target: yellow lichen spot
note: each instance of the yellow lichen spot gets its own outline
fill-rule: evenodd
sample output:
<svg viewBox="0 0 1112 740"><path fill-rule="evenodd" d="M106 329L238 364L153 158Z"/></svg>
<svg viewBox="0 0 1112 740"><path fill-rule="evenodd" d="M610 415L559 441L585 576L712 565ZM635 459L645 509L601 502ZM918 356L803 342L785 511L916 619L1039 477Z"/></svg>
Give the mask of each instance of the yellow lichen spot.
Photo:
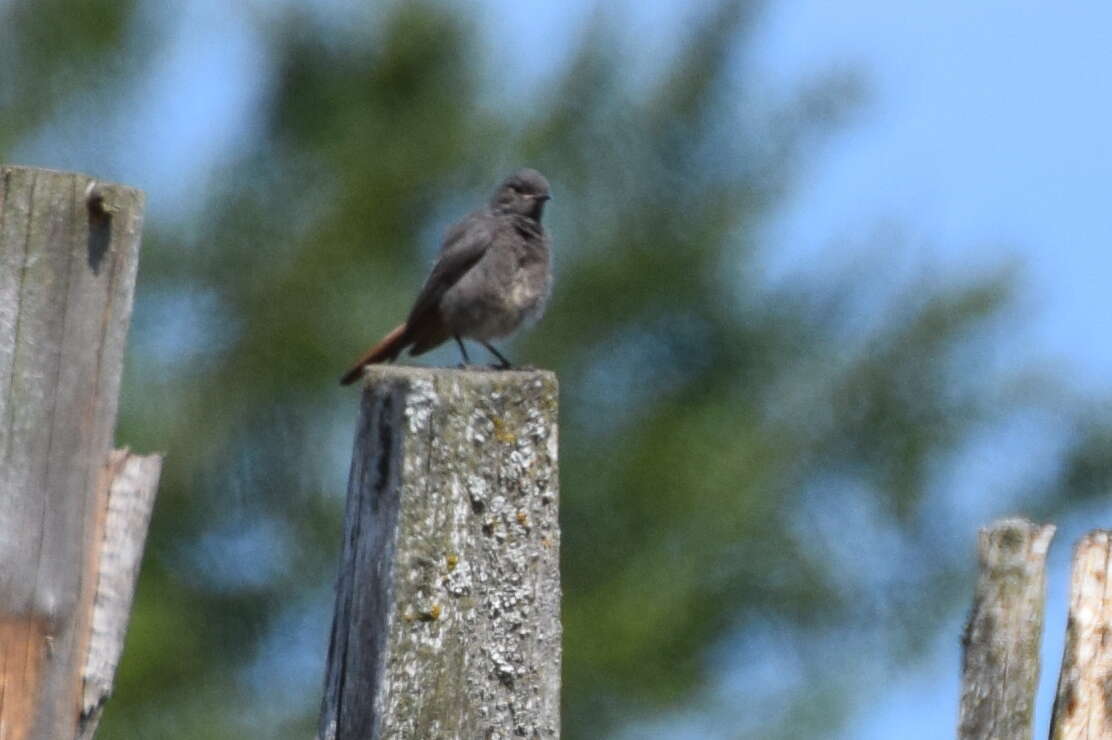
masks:
<svg viewBox="0 0 1112 740"><path fill-rule="evenodd" d="M513 444L516 440L516 436L506 428L506 426L502 419L496 417L491 420L494 428L494 437L499 441L506 444Z"/></svg>
<svg viewBox="0 0 1112 740"><path fill-rule="evenodd" d="M522 527L528 526L528 516L526 512L519 510L516 514L516 519L519 525L524 526Z"/></svg>
<svg viewBox="0 0 1112 740"><path fill-rule="evenodd" d="M441 612L441 607L437 604L433 604L428 609L422 610L419 614L420 621L434 621L440 618Z"/></svg>
<svg viewBox="0 0 1112 740"><path fill-rule="evenodd" d="M558 402L557 397L553 394L545 394L539 397L539 402L545 411L552 412L557 410L558 406Z"/></svg>
<svg viewBox="0 0 1112 740"><path fill-rule="evenodd" d="M446 557L446 565L449 572L454 571L458 564L459 558L457 554L453 553L449 553Z"/></svg>

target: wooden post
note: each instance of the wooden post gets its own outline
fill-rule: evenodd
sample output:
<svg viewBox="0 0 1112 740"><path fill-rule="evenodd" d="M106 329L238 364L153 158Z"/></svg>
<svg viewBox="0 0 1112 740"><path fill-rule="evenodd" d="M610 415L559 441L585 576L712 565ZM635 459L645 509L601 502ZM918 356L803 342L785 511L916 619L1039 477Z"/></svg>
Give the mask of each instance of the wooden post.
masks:
<svg viewBox="0 0 1112 740"><path fill-rule="evenodd" d="M466 371L378 366L371 369L363 395L349 483L343 546L319 729L320 740L364 740L368 738L553 738L559 735L559 689L561 644L557 500L557 383L551 372Z"/></svg>
<svg viewBox="0 0 1112 740"><path fill-rule="evenodd" d="M146 458L111 451L126 334L130 318L144 200L140 191L72 173L0 166L0 740L53 740L91 736L108 692L121 645L160 464L158 456Z"/></svg>
<svg viewBox="0 0 1112 740"><path fill-rule="evenodd" d="M1051 740L1091 740L1112 737L1112 615L1112 596L1108 582L1112 575L1112 545L1112 532L1099 530L1088 533L1078 544L1074 554L1071 592L1066 641L1052 718Z"/></svg>
<svg viewBox="0 0 1112 740"><path fill-rule="evenodd" d="M963 637L963 680L958 737L968 740L1011 739L1032 737L1033 706L1039 670L1039 647L1042 629L1045 594L1045 558L1056 527L1049 525L1038 525L1022 519L1004 519L980 530L978 547L980 570L973 607Z"/></svg>

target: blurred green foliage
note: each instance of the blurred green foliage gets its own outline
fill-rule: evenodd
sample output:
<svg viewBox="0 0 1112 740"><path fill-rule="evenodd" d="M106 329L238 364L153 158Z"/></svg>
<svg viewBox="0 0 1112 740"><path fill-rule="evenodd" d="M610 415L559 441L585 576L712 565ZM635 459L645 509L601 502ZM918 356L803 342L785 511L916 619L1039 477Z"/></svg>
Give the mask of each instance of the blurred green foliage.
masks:
<svg viewBox="0 0 1112 740"><path fill-rule="evenodd" d="M505 171L524 163L545 171L556 190L548 222L556 241L558 274L553 304L539 328L511 348L513 358L558 370L562 386L562 488L566 737L597 738L676 709L718 717L722 737L828 737L877 677L876 658L896 666L920 653L955 613L971 566L973 522L948 522L937 488L967 444L1025 414L1049 413L1068 439L1046 485L986 511L1024 504L1048 517L1065 504L1106 493L1112 475L1106 422L1046 379L1020 368L983 371L1004 327L1013 283L1008 274L894 283L880 257L854 271L803 276L787 286L761 282L761 231L823 136L838 129L861 97L857 79L823 77L778 105L751 98L740 81L756 11L752 4L725 1L703 16L652 80L635 84L621 53L622 28L601 12L554 83L523 102L500 96L497 70L483 64L478 35L461 8L411 1L361 15L335 4L312 10L254 6L250 21L262 45L269 77L250 135L180 222L148 222L118 437L141 450L165 449L167 460L126 653L102 729L102 738L308 737L315 726L355 396L336 387L336 377L357 352L404 315L444 226L483 198ZM109 103L141 75L172 25L152 3L39 1L0 4L0 156L64 116L113 116ZM762 662L774 667L775 679L745 673ZM733 681L738 695L724 700L716 685Z"/></svg>

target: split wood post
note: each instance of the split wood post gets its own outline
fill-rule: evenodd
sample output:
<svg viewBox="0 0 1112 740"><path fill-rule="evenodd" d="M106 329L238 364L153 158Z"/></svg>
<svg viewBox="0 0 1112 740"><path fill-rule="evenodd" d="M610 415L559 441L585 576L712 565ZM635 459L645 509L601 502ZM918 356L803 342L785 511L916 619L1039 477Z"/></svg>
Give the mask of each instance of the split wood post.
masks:
<svg viewBox="0 0 1112 740"><path fill-rule="evenodd" d="M143 195L133 188L96 181L85 175L3 165L0 169L0 740L54 740L91 737L111 686L122 643L160 465L159 456L140 457L112 449L124 348L130 318L143 212Z"/></svg>
<svg viewBox="0 0 1112 740"><path fill-rule="evenodd" d="M1112 532L1099 530L1088 533L1076 546L1074 556L1066 640L1051 724L1051 740L1094 740L1112 737L1112 590L1108 581L1112 576Z"/></svg>
<svg viewBox="0 0 1112 740"><path fill-rule="evenodd" d="M963 637L962 693L958 736L964 740L1015 740L1032 737L1033 707L1039 672L1039 648L1042 630L1045 595L1045 559L1055 528L1051 525L1040 525L1021 519L1004 519L980 530L978 545L980 568L973 607Z"/></svg>
<svg viewBox="0 0 1112 740"><path fill-rule="evenodd" d="M349 482L343 546L319 727L320 740L365 740L369 738L554 738L559 736L559 690L561 649L557 456L557 382L552 372L471 371L375 366L369 372L363 394Z"/></svg>

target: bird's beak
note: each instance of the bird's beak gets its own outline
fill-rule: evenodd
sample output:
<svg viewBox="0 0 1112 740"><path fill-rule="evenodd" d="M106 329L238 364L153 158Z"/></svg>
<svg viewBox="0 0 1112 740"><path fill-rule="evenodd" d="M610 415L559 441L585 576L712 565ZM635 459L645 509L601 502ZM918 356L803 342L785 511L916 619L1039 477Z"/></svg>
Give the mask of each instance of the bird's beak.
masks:
<svg viewBox="0 0 1112 740"><path fill-rule="evenodd" d="M551 200L552 196L545 194L539 194L531 196L536 200L542 203L546 201Z"/></svg>

